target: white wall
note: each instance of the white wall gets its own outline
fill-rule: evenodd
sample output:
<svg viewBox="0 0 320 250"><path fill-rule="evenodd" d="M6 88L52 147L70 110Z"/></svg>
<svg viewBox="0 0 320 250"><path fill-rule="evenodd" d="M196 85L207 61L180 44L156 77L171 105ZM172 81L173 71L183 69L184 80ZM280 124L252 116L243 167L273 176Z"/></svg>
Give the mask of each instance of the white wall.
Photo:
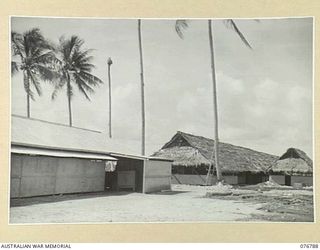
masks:
<svg viewBox="0 0 320 250"><path fill-rule="evenodd" d="M64 158L41 156L33 156L12 154L11 163L11 188L10 197L23 197L45 195L65 193L88 192L103 191L105 179L104 164L103 162L94 162L90 160L71 158Z"/></svg>
<svg viewBox="0 0 320 250"><path fill-rule="evenodd" d="M155 192L163 190L167 190L171 189L171 170L172 162L163 161L155 160L145 160L144 165L145 163L144 170L144 185L143 189L145 194L146 193Z"/></svg>

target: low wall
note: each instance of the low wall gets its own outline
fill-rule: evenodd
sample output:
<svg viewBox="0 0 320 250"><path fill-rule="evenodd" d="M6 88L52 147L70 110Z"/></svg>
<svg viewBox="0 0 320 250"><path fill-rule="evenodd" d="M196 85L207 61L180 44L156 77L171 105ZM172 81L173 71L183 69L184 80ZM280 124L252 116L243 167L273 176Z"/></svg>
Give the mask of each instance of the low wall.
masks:
<svg viewBox="0 0 320 250"><path fill-rule="evenodd" d="M285 185L285 176L283 175L270 175L269 178L270 181L273 181L281 185Z"/></svg>
<svg viewBox="0 0 320 250"><path fill-rule="evenodd" d="M313 177L311 176L290 176L290 183L292 187L295 183L301 183L307 186L312 186L313 184ZM270 175L269 178L269 180L272 180L277 183L281 185L285 185L285 175Z"/></svg>
<svg viewBox="0 0 320 250"><path fill-rule="evenodd" d="M206 175L187 175L179 174L176 174L172 175L172 184L182 184L199 185L205 185L206 181Z"/></svg>
<svg viewBox="0 0 320 250"><path fill-rule="evenodd" d="M172 177L172 184L180 184L199 185L205 185L206 183L206 175L191 175L177 174L173 174ZM225 181L227 183L231 185L240 184L245 181L245 177L233 175L225 175L227 176L223 176L223 178ZM213 183L217 183L217 179L215 175L213 178Z"/></svg>
<svg viewBox="0 0 320 250"><path fill-rule="evenodd" d="M291 185L293 185L295 183L302 183L306 185L307 186L313 186L313 177L311 176L292 176L291 179Z"/></svg>

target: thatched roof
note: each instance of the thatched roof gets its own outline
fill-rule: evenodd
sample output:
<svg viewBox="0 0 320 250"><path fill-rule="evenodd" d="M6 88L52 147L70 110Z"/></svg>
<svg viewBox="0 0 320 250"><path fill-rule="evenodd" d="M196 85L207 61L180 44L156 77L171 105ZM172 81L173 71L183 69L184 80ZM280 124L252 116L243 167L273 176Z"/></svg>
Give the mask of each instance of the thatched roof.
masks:
<svg viewBox="0 0 320 250"><path fill-rule="evenodd" d="M290 148L270 167L269 172L272 173L285 174L289 175L308 174L312 174L313 170L313 164L312 160L308 157L306 153L299 149L295 148Z"/></svg>
<svg viewBox="0 0 320 250"><path fill-rule="evenodd" d="M209 166L210 164L214 164L214 140L207 138L178 131L169 142L164 145L160 150L152 155L155 156L168 158L174 160L173 166L184 166L188 167L195 166ZM222 171L226 173L251 172L264 172L279 158L276 156L260 152L247 148L220 142L219 145L219 149L220 163Z"/></svg>

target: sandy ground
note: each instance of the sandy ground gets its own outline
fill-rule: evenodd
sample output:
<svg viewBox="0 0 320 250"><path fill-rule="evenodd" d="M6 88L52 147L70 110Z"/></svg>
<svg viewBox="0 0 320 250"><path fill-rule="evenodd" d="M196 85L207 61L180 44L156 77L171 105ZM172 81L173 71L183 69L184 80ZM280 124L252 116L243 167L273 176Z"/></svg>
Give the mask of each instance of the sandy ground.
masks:
<svg viewBox="0 0 320 250"><path fill-rule="evenodd" d="M25 199L17 199L11 201L10 215L10 223L94 223L117 222L181 222L190 221L194 222L199 221L223 221L227 222L242 221L313 221L313 206L308 208L309 213L302 217L294 212L292 217L282 218L284 213L279 214L274 211L276 207L267 207L275 197L285 197L290 198L294 197L299 209L305 211L298 202L301 197L307 200L312 200L312 192L309 190L277 190L259 191L247 189L236 189L232 188L232 195L219 195L227 191L231 191L227 188L208 189L208 187L180 185L174 185L171 191L152 194L131 193L121 192L116 194L108 193L55 196L41 197ZM215 195L210 195L206 197L207 192ZM277 200L275 204L281 204Z"/></svg>

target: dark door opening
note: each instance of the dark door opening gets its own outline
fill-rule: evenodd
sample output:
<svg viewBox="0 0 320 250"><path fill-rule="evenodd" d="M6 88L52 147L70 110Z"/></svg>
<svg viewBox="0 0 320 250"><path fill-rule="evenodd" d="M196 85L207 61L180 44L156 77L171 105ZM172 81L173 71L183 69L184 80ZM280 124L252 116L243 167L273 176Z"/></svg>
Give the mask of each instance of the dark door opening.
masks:
<svg viewBox="0 0 320 250"><path fill-rule="evenodd" d="M291 186L291 176L287 175L285 175L285 185L287 186Z"/></svg>
<svg viewBox="0 0 320 250"><path fill-rule="evenodd" d="M246 184L253 185L264 182L265 180L265 176L261 173L254 174L254 173L247 172L246 175Z"/></svg>
<svg viewBox="0 0 320 250"><path fill-rule="evenodd" d="M111 172L105 172L105 191L116 191L117 189L117 172L115 171Z"/></svg>

